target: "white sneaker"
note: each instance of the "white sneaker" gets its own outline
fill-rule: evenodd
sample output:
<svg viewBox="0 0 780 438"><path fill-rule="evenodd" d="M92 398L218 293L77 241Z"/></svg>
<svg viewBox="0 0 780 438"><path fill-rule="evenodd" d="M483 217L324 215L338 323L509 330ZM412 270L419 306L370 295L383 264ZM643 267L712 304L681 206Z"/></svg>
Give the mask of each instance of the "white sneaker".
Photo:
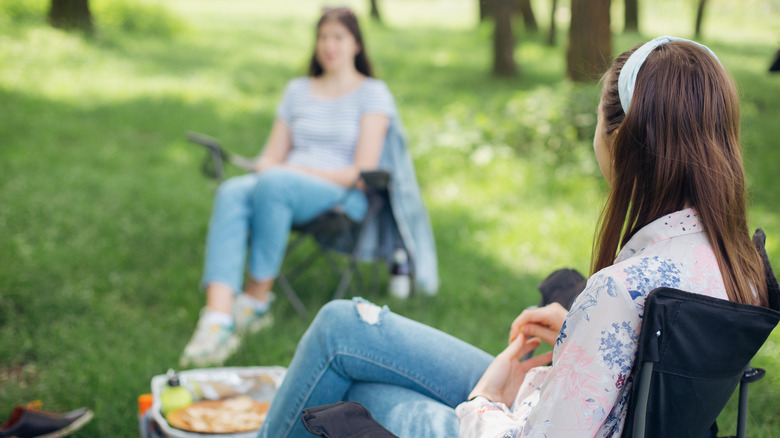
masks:
<svg viewBox="0 0 780 438"><path fill-rule="evenodd" d="M233 315L236 332L241 335L253 334L266 327L270 326L274 322L269 310L275 298L274 294L269 294L266 309L262 311L258 311L254 303L255 300L249 297L245 294L241 294L235 299L233 310Z"/></svg>
<svg viewBox="0 0 780 438"><path fill-rule="evenodd" d="M218 324L206 324L199 322L194 334L185 348L180 360L180 366L183 368L198 367L221 366L227 358L235 352L239 345L239 339L234 333L232 329Z"/></svg>

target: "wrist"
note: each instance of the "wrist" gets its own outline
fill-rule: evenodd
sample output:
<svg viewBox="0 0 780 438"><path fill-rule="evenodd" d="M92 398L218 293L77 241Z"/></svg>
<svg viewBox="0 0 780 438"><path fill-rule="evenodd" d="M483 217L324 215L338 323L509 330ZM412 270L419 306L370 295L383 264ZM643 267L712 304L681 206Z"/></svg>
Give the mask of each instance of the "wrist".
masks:
<svg viewBox="0 0 780 438"><path fill-rule="evenodd" d="M489 397L479 394L471 394L468 399L467 401L470 402L476 400L480 398L487 402L494 403Z"/></svg>

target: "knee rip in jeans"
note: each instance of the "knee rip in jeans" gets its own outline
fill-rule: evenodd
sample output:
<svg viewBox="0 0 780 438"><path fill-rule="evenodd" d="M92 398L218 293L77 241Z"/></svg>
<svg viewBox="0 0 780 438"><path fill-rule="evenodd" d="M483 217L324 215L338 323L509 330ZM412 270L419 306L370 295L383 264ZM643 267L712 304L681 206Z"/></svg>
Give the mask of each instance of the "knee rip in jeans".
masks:
<svg viewBox="0 0 780 438"><path fill-rule="evenodd" d="M369 325L379 325L380 319L388 310L387 306L381 307L360 298L354 298L356 309L360 318Z"/></svg>

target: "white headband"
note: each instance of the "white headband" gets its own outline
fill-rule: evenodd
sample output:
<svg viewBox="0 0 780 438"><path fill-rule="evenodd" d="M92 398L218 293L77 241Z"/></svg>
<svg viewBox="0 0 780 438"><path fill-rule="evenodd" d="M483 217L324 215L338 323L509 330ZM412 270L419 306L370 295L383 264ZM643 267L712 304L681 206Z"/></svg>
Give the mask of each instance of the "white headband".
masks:
<svg viewBox="0 0 780 438"><path fill-rule="evenodd" d="M720 62L714 52L707 47L694 41L670 36L663 36L654 39L642 45L632 53L621 70L618 80L618 85L619 97L624 113L628 113L633 94L638 73L649 54L656 48L661 45L671 42L685 42L694 44L708 51L714 58Z"/></svg>

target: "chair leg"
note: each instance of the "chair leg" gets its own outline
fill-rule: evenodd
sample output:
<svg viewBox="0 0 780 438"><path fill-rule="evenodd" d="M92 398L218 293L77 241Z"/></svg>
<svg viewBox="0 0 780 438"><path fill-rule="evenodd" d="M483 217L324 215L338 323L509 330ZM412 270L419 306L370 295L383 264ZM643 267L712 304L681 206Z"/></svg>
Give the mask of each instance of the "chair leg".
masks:
<svg viewBox="0 0 780 438"><path fill-rule="evenodd" d="M379 292L379 277L380 273L379 266L379 262L376 260L374 260L373 265L372 287L371 288L373 296L377 296Z"/></svg>
<svg viewBox="0 0 780 438"><path fill-rule="evenodd" d="M746 428L748 408L748 389L749 383L745 381L740 382L738 407L737 430L736 438L745 438L746 434Z"/></svg>
<svg viewBox="0 0 780 438"><path fill-rule="evenodd" d="M363 293L366 289L366 284L364 280L363 275L359 269L358 270L357 262L356 260L353 267L355 282L350 283L350 287L353 293L358 294ZM354 286L356 282L357 286Z"/></svg>
<svg viewBox="0 0 780 438"><path fill-rule="evenodd" d="M338 286L333 296L333 299L342 299L347 289L350 289L352 294L356 296L361 294L360 290L365 286L360 272L357 265L357 250L352 253L349 259L347 266L342 275ZM360 284L360 289L356 289L355 284L351 281L354 276L356 282Z"/></svg>
<svg viewBox="0 0 780 438"><path fill-rule="evenodd" d="M344 273L342 276L336 291L333 296L333 300L343 298L346 289L350 286L350 282L353 275L353 271L351 265Z"/></svg>
<svg viewBox="0 0 780 438"><path fill-rule="evenodd" d="M321 248L321 250L326 261L328 263L332 273L335 275L339 275L341 273L341 269L337 262L336 262L331 254L325 248Z"/></svg>
<svg viewBox="0 0 780 438"><path fill-rule="evenodd" d="M280 274L277 279L277 282L296 311L301 318L307 319L308 313L305 307L297 295L292 288L287 279L284 275Z"/></svg>
<svg viewBox="0 0 780 438"><path fill-rule="evenodd" d="M338 299L342 298L347 288L351 286L354 287L350 282L354 274L363 287L363 283L361 275L357 269L357 259L359 250L365 237L367 231L365 226L361 226L354 244L354 249L351 255L350 254L349 264L346 270L343 274L338 287L332 299ZM383 204L381 201L377 201L370 204L363 223L365 224L368 218L371 218L377 215Z"/></svg>
<svg viewBox="0 0 780 438"><path fill-rule="evenodd" d="M297 277L311 265L321 255L315 252L310 253L307 257L296 265L288 270L286 275L293 280Z"/></svg>
<svg viewBox="0 0 780 438"><path fill-rule="evenodd" d="M637 400L634 413L632 438L645 438L645 432L646 415L649 392L654 362L644 362L638 384L633 390L638 391Z"/></svg>

